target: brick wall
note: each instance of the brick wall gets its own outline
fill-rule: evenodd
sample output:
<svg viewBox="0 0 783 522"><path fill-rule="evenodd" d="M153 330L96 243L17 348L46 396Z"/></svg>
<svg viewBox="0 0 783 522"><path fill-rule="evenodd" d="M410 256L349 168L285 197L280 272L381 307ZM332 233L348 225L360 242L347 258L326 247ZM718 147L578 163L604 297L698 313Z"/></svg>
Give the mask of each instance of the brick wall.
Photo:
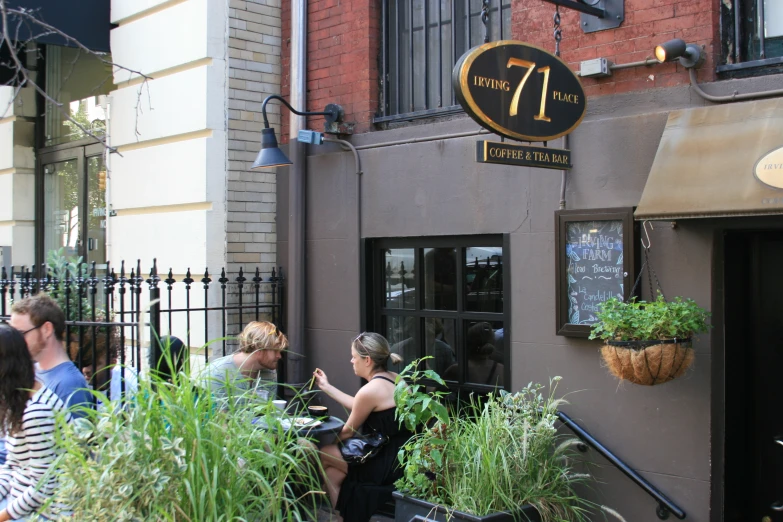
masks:
<svg viewBox="0 0 783 522"><path fill-rule="evenodd" d="M264 277L268 277L276 263L276 174L274 170L253 171L249 170L260 148L260 132L263 127L261 104L267 95L280 93L281 61L281 0L230 0L229 26L228 175L227 200L227 262L228 278L235 279L241 266L245 270L248 286L247 291L252 291L252 279L255 268L259 267ZM267 105L267 114L271 125L279 132L280 110L276 101Z"/></svg>
<svg viewBox="0 0 783 522"><path fill-rule="evenodd" d="M370 122L378 107L379 95L378 60L380 45L380 0L313 0L308 2L307 83L307 110L322 110L327 103L338 102L345 108L347 120L357 122L356 132L372 131ZM701 81L714 81L714 66L719 50L719 2L712 0L625 0L625 20L619 28L586 34L581 31L579 13L565 8L560 8L562 33L561 56L576 71L581 60L603 57L619 64L653 58L654 45L676 38L705 46L706 62L698 71ZM584 78L583 84L589 97L684 84L688 82L688 74L677 62L614 71L612 77L600 79ZM554 5L537 0L512 0L512 37L554 52L553 27ZM289 94L290 20L290 2L284 2L282 13L283 27L282 88L285 95ZM317 130L322 127L322 120L318 117L308 120L308 126ZM282 122L285 134L287 126L287 112Z"/></svg>
<svg viewBox="0 0 783 522"><path fill-rule="evenodd" d="M625 19L619 28L585 34L580 28L580 14L561 7L561 56L574 70L578 70L580 61L603 57L617 64L640 61L654 57L653 51L656 45L675 38L681 38L687 42L705 46L706 62L699 68L699 78L703 81L714 80L714 65L720 50L718 42L720 3L710 0L625 0ZM598 79L584 78L582 82L587 95L604 95L678 85L688 83L688 74L677 62L614 71L611 77ZM554 5L534 0L514 0L512 16L512 35L516 39L528 42L554 52L553 25Z"/></svg>
<svg viewBox="0 0 783 522"><path fill-rule="evenodd" d="M355 132L366 132L372 129L370 122L377 110L379 102L378 62L381 33L379 0L309 0L308 4L307 57L307 111L321 111L328 103L338 103L345 109L346 120L356 122ZM290 92L290 1L286 1L282 9L283 30L282 87L286 97ZM308 118L308 129L323 130L323 117ZM288 119L286 110L283 122L283 133L287 136Z"/></svg>

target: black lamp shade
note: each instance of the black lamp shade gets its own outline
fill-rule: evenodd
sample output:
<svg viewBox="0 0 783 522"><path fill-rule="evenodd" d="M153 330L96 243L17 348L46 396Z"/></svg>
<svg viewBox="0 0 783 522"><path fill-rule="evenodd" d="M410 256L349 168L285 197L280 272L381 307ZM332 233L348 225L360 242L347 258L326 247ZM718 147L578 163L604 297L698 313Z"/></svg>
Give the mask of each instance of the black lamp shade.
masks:
<svg viewBox="0 0 783 522"><path fill-rule="evenodd" d="M257 170L275 167L292 165L292 163L286 155L279 149L274 129L270 128L266 128L261 130L261 149L250 170Z"/></svg>
<svg viewBox="0 0 783 522"><path fill-rule="evenodd" d="M655 47L655 55L657 60L662 63L672 61L684 55L686 51L686 42L681 39L673 39Z"/></svg>

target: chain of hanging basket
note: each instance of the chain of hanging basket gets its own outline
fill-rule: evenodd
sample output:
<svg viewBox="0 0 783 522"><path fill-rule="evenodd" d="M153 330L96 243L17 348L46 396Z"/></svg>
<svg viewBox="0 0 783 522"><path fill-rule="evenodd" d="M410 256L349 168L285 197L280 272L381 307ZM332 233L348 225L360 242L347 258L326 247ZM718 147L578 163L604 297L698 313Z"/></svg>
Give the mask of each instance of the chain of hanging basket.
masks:
<svg viewBox="0 0 783 522"><path fill-rule="evenodd" d="M653 277L654 279L658 290L666 301L666 297L657 275L649 260L649 246L645 247L643 245L643 253L644 261L629 295L633 296L640 282L646 267L647 271L647 276L650 293L650 300L655 300L656 296L652 282Z"/></svg>

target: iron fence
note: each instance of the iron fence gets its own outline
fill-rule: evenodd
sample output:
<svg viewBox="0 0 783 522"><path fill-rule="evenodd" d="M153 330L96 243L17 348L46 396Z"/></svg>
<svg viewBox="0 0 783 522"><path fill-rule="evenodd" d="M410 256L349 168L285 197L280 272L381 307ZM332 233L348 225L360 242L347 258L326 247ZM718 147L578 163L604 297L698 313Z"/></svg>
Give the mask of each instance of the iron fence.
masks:
<svg viewBox="0 0 783 522"><path fill-rule="evenodd" d="M10 320L10 307L14 301L42 292L51 295L63 309L66 319L65 341L69 355L78 367L104 368L117 363L123 368L132 367L139 373L156 367L161 360L162 338L174 336L181 340L188 356L207 363L210 357L230 353L243 326L250 320L268 320L285 332L284 303L285 287L282 269L272 269L270 276L263 276L257 267L252 274L246 274L241 267L236 277L228 277L224 268L217 278L206 269L203 274L194 274L189 270L177 279L171 268L162 279L155 259L146 279L142 274L141 263L139 259L128 274L123 260L118 273L108 263L105 270L98 271L95 264L77 263L60 278L47 264L7 271L4 266L0 272L0 320ZM284 357L277 371L281 378L286 375ZM96 388L105 382L90 382ZM239 321L229 320L229 314L237 317ZM204 354L192 353L193 349L202 350Z"/></svg>

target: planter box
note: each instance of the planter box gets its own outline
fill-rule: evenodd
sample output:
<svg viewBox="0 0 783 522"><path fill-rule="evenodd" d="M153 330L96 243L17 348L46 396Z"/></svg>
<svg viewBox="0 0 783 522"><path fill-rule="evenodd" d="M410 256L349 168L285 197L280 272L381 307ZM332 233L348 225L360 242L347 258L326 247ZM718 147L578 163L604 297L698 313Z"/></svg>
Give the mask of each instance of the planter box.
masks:
<svg viewBox="0 0 783 522"><path fill-rule="evenodd" d="M537 510L531 505L522 506L516 514L516 518L509 513L495 513L480 517L474 515L452 510L415 498L407 496L395 490L393 494L395 501L395 522L410 522L414 517L419 516L416 520L420 522L427 520L438 522L514 522L519 521L540 522L541 518Z"/></svg>

